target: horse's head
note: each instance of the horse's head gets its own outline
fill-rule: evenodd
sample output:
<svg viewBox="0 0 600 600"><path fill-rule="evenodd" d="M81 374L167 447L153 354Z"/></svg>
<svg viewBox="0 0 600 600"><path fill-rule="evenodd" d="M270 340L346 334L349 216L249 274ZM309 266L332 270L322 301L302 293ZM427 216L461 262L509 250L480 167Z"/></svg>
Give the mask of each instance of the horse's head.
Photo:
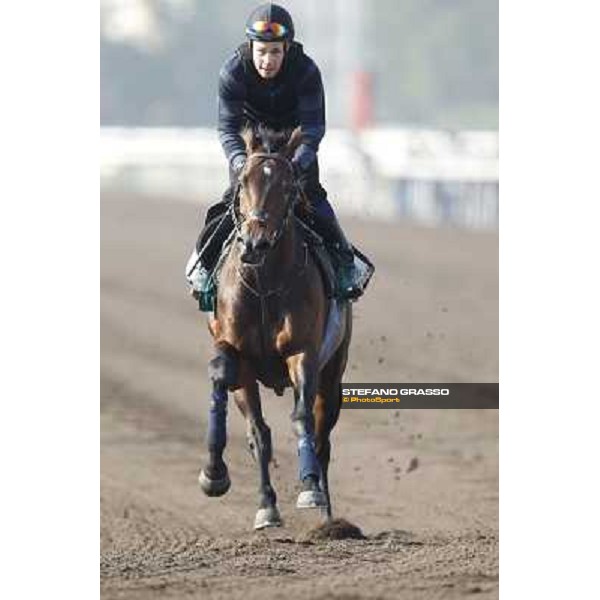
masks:
<svg viewBox="0 0 600 600"><path fill-rule="evenodd" d="M243 262L254 265L262 264L267 254L277 243L285 232L296 201L298 197L298 191L291 159L302 138L301 132L299 127L291 133L278 133L267 130L256 131L249 128L244 134L248 158L240 179L238 234L238 240L243 246L241 258Z"/></svg>

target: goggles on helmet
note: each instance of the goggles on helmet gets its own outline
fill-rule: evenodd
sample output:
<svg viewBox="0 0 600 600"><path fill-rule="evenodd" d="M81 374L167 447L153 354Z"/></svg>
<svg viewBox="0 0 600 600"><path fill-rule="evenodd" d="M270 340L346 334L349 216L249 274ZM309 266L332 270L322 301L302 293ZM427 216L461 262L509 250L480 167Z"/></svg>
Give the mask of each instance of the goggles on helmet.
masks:
<svg viewBox="0 0 600 600"><path fill-rule="evenodd" d="M248 35L258 35L265 39L272 37L273 38L281 38L287 36L288 29L283 25L279 23L267 21L257 21L252 24L253 25L245 30Z"/></svg>

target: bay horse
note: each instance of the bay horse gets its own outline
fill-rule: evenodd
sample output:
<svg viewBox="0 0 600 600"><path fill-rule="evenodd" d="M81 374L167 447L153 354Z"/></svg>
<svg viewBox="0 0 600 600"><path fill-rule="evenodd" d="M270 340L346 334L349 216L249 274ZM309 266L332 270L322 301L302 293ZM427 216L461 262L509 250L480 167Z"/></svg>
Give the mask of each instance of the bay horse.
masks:
<svg viewBox="0 0 600 600"><path fill-rule="evenodd" d="M269 467L272 456L271 433L262 413L258 382L282 395L285 388L292 386L294 393L294 407L291 415L292 427L297 438L300 490L296 508L319 508L327 519L333 518L328 478L331 447L329 436L338 419L341 406L341 381L346 365L352 330L351 303L329 298L317 263L305 240L304 226L294 214L300 210L311 210L296 180L291 158L303 139L299 127L289 135L266 130L245 130L244 136L248 156L231 209L235 227L229 246L220 261L215 309L209 316L209 330L213 338L215 354L209 365L212 393L208 429L208 461L200 472L199 483L208 496L220 496L227 492L231 483L223 455L226 443L227 391L233 392L235 403L245 418L248 443L259 468L259 502L254 525L255 529L282 525L275 492L270 480Z"/></svg>

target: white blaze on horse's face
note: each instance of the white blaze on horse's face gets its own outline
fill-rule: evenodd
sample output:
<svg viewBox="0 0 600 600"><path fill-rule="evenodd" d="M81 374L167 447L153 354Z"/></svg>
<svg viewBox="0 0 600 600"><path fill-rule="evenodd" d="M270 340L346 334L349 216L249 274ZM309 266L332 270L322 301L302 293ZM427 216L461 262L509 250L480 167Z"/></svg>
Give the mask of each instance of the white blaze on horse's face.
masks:
<svg viewBox="0 0 600 600"><path fill-rule="evenodd" d="M239 232L239 238L242 248L240 256L242 262L248 265L258 266L263 263L267 255L284 231L287 219L288 205L285 199L285 178L280 165L276 160L267 158L265 162L250 164L242 182L243 189L240 199L240 210L242 218L242 223Z"/></svg>
<svg viewBox="0 0 600 600"><path fill-rule="evenodd" d="M280 229L283 225L288 206L287 201L285 183L285 175L282 171L283 167L274 159L269 159L255 166L251 163L246 174L243 194L241 198L241 210L244 217L244 222L242 226L243 237L247 240L257 244L261 241L271 241L275 239Z"/></svg>

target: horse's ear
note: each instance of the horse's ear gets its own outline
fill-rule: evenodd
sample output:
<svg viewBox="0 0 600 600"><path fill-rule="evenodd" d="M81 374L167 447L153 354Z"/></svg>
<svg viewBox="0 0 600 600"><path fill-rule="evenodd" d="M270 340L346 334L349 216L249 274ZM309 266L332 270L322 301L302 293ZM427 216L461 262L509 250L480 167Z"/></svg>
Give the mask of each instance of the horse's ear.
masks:
<svg viewBox="0 0 600 600"><path fill-rule="evenodd" d="M246 146L247 154L250 155L259 149L261 145L260 139L252 127L247 127L241 134Z"/></svg>
<svg viewBox="0 0 600 600"><path fill-rule="evenodd" d="M296 127L293 131L285 147L282 152L286 158L290 159L293 157L296 150L299 147L303 140L303 135L301 127Z"/></svg>

